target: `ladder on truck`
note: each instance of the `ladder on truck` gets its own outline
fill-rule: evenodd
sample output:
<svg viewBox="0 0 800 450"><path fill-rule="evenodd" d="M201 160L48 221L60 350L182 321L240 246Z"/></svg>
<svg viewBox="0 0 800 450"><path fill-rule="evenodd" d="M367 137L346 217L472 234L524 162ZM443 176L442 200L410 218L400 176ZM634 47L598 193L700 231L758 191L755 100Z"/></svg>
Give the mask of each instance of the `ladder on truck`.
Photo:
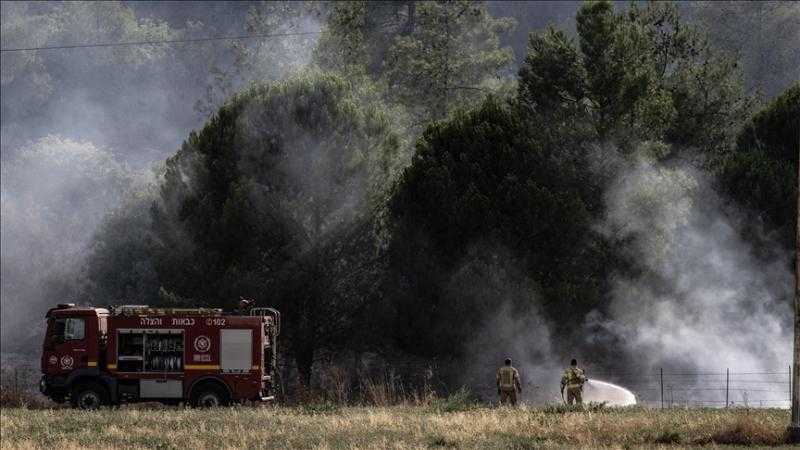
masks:
<svg viewBox="0 0 800 450"><path fill-rule="evenodd" d="M148 305L121 305L113 308L113 315L133 316L162 315L211 316L221 316L224 312L219 308L180 308L158 307L151 307Z"/></svg>
<svg viewBox="0 0 800 450"><path fill-rule="evenodd" d="M280 313L276 309L267 307L255 307L250 309L250 316L261 316L265 317L272 318L272 320L276 337L280 332Z"/></svg>

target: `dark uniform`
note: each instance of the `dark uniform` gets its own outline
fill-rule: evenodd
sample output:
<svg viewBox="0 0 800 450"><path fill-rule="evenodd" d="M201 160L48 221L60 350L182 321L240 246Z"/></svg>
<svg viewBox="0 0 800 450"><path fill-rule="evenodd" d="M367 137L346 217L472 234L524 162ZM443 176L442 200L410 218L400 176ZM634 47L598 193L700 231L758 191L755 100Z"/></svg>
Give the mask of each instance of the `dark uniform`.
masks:
<svg viewBox="0 0 800 450"><path fill-rule="evenodd" d="M500 395L500 404L506 404L517 405L517 393L521 391L520 377L518 371L507 362L507 364L498 370L496 378L499 396Z"/></svg>

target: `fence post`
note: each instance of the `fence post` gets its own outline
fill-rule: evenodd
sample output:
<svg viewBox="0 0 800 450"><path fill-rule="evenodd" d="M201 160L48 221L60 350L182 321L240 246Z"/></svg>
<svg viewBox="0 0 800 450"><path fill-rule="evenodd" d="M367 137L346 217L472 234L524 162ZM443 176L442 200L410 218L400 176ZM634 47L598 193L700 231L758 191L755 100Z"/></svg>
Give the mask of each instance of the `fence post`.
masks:
<svg viewBox="0 0 800 450"><path fill-rule="evenodd" d="M669 404L668 408L671 409L673 406L673 402L674 398L673 393L674 393L673 386L671 385L668 386L669 390Z"/></svg>
<svg viewBox="0 0 800 450"><path fill-rule="evenodd" d="M729 368L726 368L726 383L725 404L725 408L728 408L729 402Z"/></svg>
<svg viewBox="0 0 800 450"><path fill-rule="evenodd" d="M664 367L660 368L660 382L661 402L661 409L664 409L664 393L663 374L663 368Z"/></svg>

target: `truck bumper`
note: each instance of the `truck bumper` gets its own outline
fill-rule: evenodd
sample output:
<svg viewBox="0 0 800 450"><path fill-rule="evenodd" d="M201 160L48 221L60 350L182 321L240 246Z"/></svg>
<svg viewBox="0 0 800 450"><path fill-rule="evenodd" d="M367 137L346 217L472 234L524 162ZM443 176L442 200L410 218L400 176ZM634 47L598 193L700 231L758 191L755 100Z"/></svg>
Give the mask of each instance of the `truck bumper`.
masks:
<svg viewBox="0 0 800 450"><path fill-rule="evenodd" d="M43 375L40 380L39 385L39 389L41 393L45 395L49 395L55 392L60 392L66 390L66 380L61 377L55 377Z"/></svg>

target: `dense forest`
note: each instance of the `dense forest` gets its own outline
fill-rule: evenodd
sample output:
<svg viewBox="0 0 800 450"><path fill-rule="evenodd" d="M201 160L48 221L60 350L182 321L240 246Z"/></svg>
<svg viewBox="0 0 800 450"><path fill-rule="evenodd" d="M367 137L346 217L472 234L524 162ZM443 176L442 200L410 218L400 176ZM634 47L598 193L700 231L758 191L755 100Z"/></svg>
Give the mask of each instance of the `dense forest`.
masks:
<svg viewBox="0 0 800 450"><path fill-rule="evenodd" d="M234 69L210 84L206 103L210 116L147 180L132 177L112 161L87 171L93 179L113 178L113 190L97 190L98 205L109 205L76 272L55 273L45 289L95 306L125 303L234 308L241 296L282 310L285 373L313 386L326 363L367 359L374 365L413 360L461 367L469 375L442 374L449 387L467 382L510 354L526 367L556 365L577 354L599 369L631 364L641 368L665 359L675 364L701 365L701 359L653 349L678 343L643 338L640 329L657 329L665 318L685 323L660 309L668 305L690 312L716 308L718 298L727 301L726 318L754 318L753 328L733 322L710 331L715 337L734 329L763 336L736 347L755 365L784 364L784 349L759 354L759 344L788 336L789 277L800 138L800 89L797 48L787 45L760 59L766 40L738 55L736 36L707 32L715 11L663 2L618 4L603 1L574 5L574 16L534 31L503 15L510 6L472 1L444 2L390 1L311 5L323 28L303 67L288 69L255 64L253 47L236 47ZM271 28L276 20L301 20L300 6L272 4L249 12L248 23L254 32ZM798 16L795 8L780 6L766 13L776 31ZM3 185L34 171L31 161L3 165ZM29 156L66 143L39 143L29 144ZM236 91L230 77L249 80ZM702 321L684 326L703 330ZM714 281L694 279L699 272Z"/></svg>

